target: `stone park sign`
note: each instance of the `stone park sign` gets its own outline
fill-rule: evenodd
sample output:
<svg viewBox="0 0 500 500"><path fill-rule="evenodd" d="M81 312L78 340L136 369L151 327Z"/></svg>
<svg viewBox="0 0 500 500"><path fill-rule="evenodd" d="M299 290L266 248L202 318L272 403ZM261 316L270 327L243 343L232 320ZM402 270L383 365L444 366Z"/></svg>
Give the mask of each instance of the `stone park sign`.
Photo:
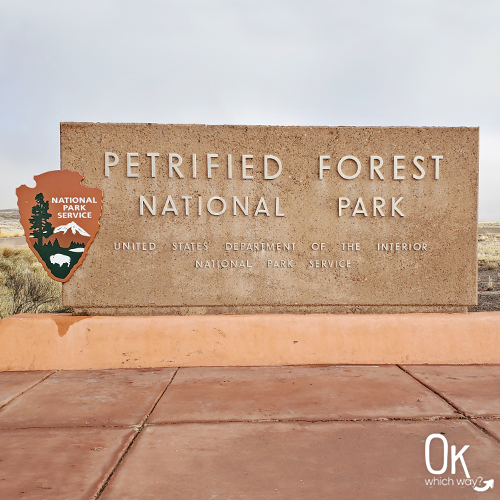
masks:
<svg viewBox="0 0 500 500"><path fill-rule="evenodd" d="M478 128L342 127L288 127L65 123L61 124L61 168L83 174L83 185L103 191L103 205L99 231L81 266L63 288L63 302L80 314L164 314L293 312L463 312L476 302L477 261ZM65 222L80 225L80 213L87 211L86 203L67 204Z"/></svg>

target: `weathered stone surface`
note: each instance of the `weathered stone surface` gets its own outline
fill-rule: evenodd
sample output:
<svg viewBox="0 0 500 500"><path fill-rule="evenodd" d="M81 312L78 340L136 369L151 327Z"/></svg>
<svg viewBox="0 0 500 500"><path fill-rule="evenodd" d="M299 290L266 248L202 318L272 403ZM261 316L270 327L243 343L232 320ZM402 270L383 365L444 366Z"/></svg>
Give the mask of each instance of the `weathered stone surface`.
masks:
<svg viewBox="0 0 500 500"><path fill-rule="evenodd" d="M476 302L476 258L478 150L478 128L343 127L285 127L67 123L61 125L61 167L83 173L85 186L102 188L104 197L101 227L83 265L63 288L64 303L85 314L221 313L261 312L263 307L274 312L378 312L419 311L464 311ZM265 179L265 155L277 157L283 166L279 177ZM268 178L279 172L276 159L268 158ZM193 155L196 155L196 179L193 173ZM380 157L384 163L377 174Z"/></svg>

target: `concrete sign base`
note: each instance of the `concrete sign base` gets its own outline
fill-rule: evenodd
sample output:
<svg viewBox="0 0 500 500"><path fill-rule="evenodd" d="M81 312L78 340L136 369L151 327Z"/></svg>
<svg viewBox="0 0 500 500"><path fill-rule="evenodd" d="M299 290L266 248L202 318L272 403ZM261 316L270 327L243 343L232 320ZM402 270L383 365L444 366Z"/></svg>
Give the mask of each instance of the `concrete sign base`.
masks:
<svg viewBox="0 0 500 500"><path fill-rule="evenodd" d="M382 315L375 314L335 315L247 315L243 316L221 315L210 316L90 317L60 314L16 315L0 321L0 371L133 368L185 366L247 366L332 364L500 364L500 311L464 314L404 314Z"/></svg>

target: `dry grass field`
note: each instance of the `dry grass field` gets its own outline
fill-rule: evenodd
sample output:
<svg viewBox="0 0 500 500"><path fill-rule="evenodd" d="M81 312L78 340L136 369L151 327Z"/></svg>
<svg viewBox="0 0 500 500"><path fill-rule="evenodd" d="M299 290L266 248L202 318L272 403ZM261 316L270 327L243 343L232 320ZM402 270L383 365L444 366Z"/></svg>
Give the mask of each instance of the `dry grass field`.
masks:
<svg viewBox="0 0 500 500"><path fill-rule="evenodd" d="M21 244L16 237L24 236L24 230L19 221L19 213L17 209L10 210L0 210L0 318L19 313L29 313L58 312L63 310L61 297L62 289L61 283L55 281L50 278L27 245L21 246L13 246Z"/></svg>
<svg viewBox="0 0 500 500"><path fill-rule="evenodd" d="M0 210L0 238L5 237L10 237L23 236L24 232L23 228L19 221L19 214L18 210L13 209L11 210Z"/></svg>
<svg viewBox="0 0 500 500"><path fill-rule="evenodd" d="M23 236L24 232L19 220L19 214L17 210L0 210L0 318L17 313L28 313L62 311L61 290L61 284L50 279L27 245L13 248L12 244L20 244L8 239L18 236ZM478 223L478 283L479 305L470 311L491 310L500 310L500 222Z"/></svg>
<svg viewBox="0 0 500 500"><path fill-rule="evenodd" d="M478 306L468 309L471 311L483 311L500 310L500 222L479 223L478 232Z"/></svg>
<svg viewBox="0 0 500 500"><path fill-rule="evenodd" d="M8 246L0 247L0 319L12 314L25 313L57 312L62 310L61 294L62 290L61 284L51 279L28 247L20 247L16 248Z"/></svg>
<svg viewBox="0 0 500 500"><path fill-rule="evenodd" d="M478 232L478 262L480 266L490 263L497 264L491 267L496 268L500 261L500 223L493 223L491 222L487 223L483 222L479 223Z"/></svg>

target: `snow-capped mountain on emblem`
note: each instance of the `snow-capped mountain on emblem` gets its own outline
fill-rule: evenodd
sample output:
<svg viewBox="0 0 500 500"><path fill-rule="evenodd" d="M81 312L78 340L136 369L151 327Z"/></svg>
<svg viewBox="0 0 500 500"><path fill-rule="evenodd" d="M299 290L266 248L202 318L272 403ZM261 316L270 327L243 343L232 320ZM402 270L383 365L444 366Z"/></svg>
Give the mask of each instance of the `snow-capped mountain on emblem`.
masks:
<svg viewBox="0 0 500 500"><path fill-rule="evenodd" d="M102 190L95 188L88 188L82 185L83 176L77 172L63 170L47 172L34 177L37 184L35 188L29 188L24 185L17 189L18 203L21 219L28 244L50 276L57 281L65 282L71 277L83 261L99 229L99 222L102 206Z"/></svg>
<svg viewBox="0 0 500 500"><path fill-rule="evenodd" d="M84 245L90 240L90 234L82 228L75 222L72 222L65 225L60 225L54 229L52 235L46 238L47 242L51 242L52 244L56 244L56 240L62 246L68 248L72 243L75 244Z"/></svg>
<svg viewBox="0 0 500 500"><path fill-rule="evenodd" d="M79 233L83 236L91 237L89 233L88 233L77 224L74 222L68 223L70 224L64 225L58 226L58 227L54 229L54 233L63 232L64 232L65 235L68 230L70 230L74 234Z"/></svg>

